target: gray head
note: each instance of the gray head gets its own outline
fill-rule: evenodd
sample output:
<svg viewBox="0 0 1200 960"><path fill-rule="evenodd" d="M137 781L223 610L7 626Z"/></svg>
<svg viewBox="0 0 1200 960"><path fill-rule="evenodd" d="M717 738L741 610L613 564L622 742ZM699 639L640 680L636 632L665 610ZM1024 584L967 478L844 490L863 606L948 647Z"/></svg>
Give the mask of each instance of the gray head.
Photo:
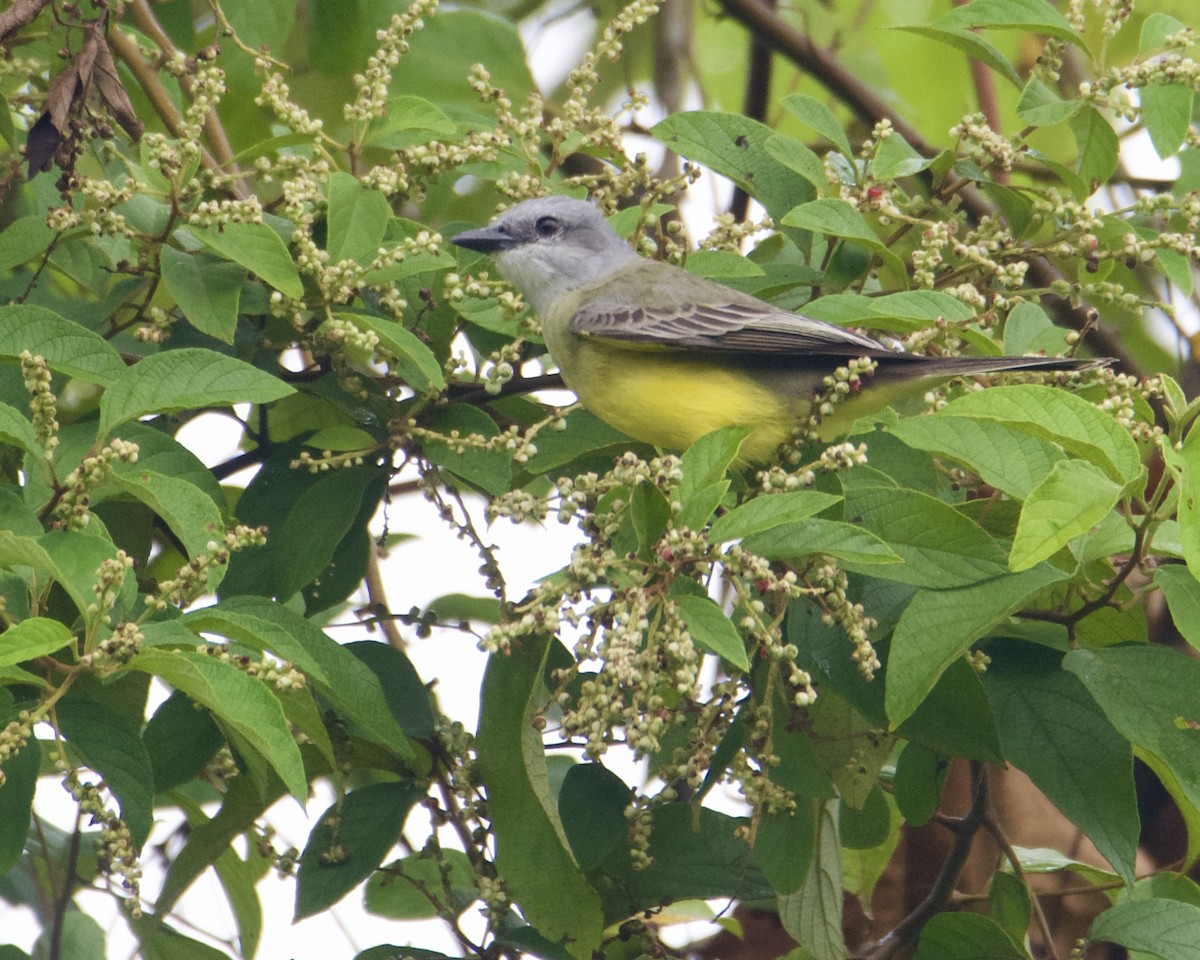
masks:
<svg viewBox="0 0 1200 960"><path fill-rule="evenodd" d="M538 313L542 313L562 295L574 289L602 279L637 256L625 241L616 234L598 208L589 202L561 196L526 200L497 217L486 227L461 233L451 239L454 244L492 255L501 273L519 288Z"/></svg>

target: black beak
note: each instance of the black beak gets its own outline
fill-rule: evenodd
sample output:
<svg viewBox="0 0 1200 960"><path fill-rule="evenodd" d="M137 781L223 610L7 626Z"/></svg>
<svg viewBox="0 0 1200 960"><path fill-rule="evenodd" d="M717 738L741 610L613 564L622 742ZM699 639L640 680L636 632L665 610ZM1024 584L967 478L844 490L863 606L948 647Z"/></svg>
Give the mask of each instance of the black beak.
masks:
<svg viewBox="0 0 1200 960"><path fill-rule="evenodd" d="M515 245L515 241L506 230L492 226L488 226L463 232L451 238L451 242L455 245L483 253L490 254L510 248Z"/></svg>

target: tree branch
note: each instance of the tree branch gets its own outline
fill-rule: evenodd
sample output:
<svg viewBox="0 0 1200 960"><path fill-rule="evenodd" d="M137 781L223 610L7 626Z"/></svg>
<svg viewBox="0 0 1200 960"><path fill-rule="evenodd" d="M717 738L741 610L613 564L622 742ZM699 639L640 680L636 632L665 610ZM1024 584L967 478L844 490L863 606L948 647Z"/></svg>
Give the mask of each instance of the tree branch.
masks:
<svg viewBox="0 0 1200 960"><path fill-rule="evenodd" d="M986 774L983 765L973 760L970 765L972 785L972 802L967 812L961 819L943 821L954 833L954 843L930 892L919 905L882 939L858 955L868 960L889 960L906 953L908 947L915 943L925 923L949 904L955 884L970 851L974 837L985 821L989 805Z"/></svg>

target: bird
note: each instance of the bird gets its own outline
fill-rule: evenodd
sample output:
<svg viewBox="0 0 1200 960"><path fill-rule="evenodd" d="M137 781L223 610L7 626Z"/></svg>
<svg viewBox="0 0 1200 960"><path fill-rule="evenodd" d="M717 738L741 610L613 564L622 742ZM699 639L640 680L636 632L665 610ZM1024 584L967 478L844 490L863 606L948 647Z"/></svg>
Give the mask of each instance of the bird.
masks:
<svg viewBox="0 0 1200 960"><path fill-rule="evenodd" d="M523 200L484 226L451 237L454 245L491 256L502 276L519 290L539 317L548 353L583 407L628 436L664 450L681 451L715 429L740 426L749 429L738 456L746 464L769 462L826 390L834 371L865 357L874 362L874 371L817 429L822 440L839 436L860 416L878 412L900 396L926 391L933 381L1007 371L1080 371L1101 367L1112 361L1040 356L925 356L894 349L865 335L792 312L670 264L640 256L616 233L599 207L588 201L558 195Z"/></svg>

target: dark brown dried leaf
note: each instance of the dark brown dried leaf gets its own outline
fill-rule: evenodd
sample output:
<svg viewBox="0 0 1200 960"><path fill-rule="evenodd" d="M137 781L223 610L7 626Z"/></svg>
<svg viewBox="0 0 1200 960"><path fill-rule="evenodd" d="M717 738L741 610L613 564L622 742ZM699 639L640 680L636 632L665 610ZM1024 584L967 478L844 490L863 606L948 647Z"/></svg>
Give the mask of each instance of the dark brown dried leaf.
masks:
<svg viewBox="0 0 1200 960"><path fill-rule="evenodd" d="M143 125L138 119L131 101L120 80L115 63L106 39L100 31L96 29L97 46L93 71L93 79L98 89L108 112L134 141L139 140L144 129Z"/></svg>
<svg viewBox="0 0 1200 960"><path fill-rule="evenodd" d="M48 5L49 0L15 0L0 16L0 42L13 33L33 21L44 7Z"/></svg>

